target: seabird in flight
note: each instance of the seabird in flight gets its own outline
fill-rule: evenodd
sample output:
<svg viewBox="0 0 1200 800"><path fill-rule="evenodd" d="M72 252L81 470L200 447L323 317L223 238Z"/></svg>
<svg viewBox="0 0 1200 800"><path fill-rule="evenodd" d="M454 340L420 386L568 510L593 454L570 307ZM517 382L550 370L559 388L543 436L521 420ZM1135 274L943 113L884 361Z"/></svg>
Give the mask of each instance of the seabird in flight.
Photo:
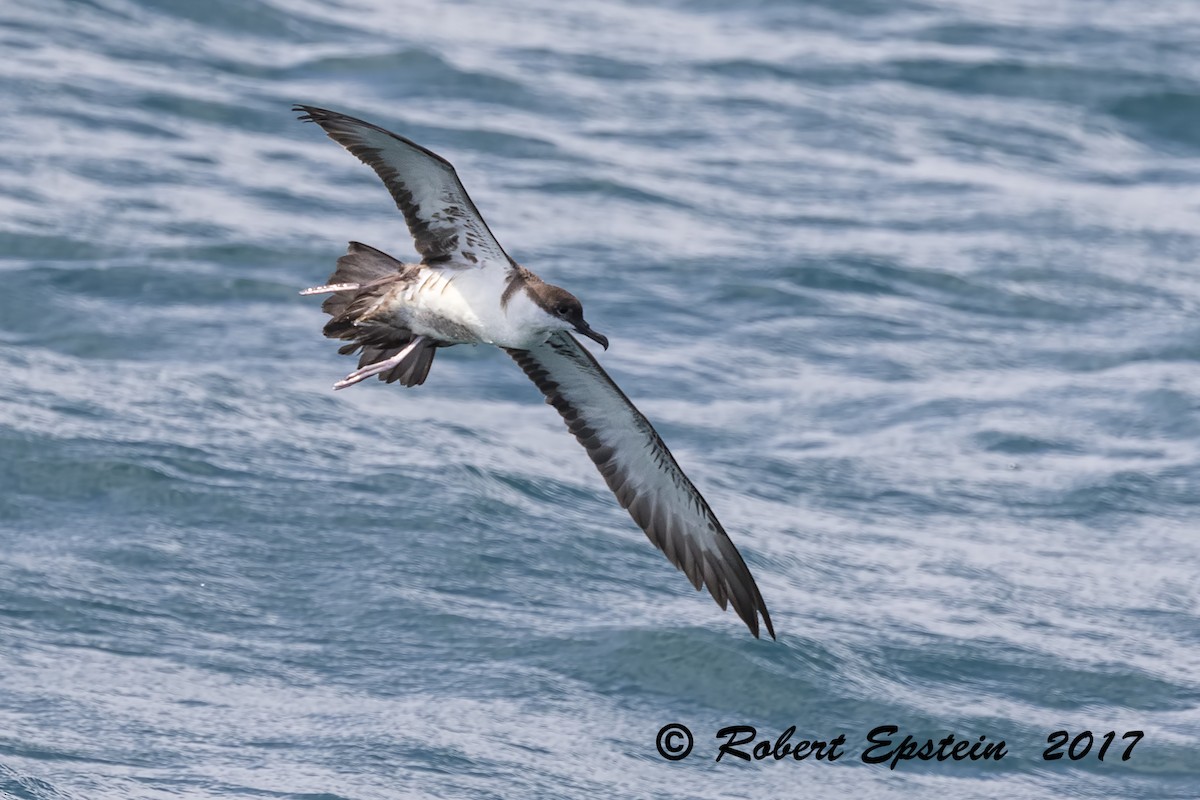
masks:
<svg viewBox="0 0 1200 800"><path fill-rule="evenodd" d="M326 285L304 290L302 294L330 294L321 308L333 318L323 327L326 337L348 341L338 351L344 355L361 351L357 369L334 386L339 390L374 376L409 387L424 383L438 348L461 344L490 343L505 350L539 388L586 450L622 506L652 541L698 590L704 585L723 609L730 603L755 637L759 636L759 615L769 635L775 636L766 605L745 562L708 505L650 424L573 334L584 335L607 349L608 340L585 322L580 301L564 289L548 284L510 258L489 230L449 161L405 138L362 120L316 107L297 105L301 120L314 122L379 175L403 215L422 261L407 264L369 246L352 241Z"/></svg>

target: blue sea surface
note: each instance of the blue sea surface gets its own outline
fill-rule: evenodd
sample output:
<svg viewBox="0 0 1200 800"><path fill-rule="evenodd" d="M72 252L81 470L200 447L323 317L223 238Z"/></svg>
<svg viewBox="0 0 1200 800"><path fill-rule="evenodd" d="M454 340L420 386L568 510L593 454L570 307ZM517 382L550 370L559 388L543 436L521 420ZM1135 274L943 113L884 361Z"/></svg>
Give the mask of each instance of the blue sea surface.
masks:
<svg viewBox="0 0 1200 800"><path fill-rule="evenodd" d="M510 0L10 0L0 11L0 793L27 800L501 798L1197 798L1200 781L1200 3L1132 0L750 0ZM760 584L780 639L757 640L668 564L618 505L584 452L512 361L490 346L442 351L425 386L330 387L355 366L321 335L319 300L296 292L325 280L350 239L412 259L410 236L376 176L289 109L296 102L335 108L403 133L450 159L501 242L518 261L583 298L589 322L613 341L598 359L653 422L727 527ZM1005 741L1004 758L864 764L868 732L889 724L914 740ZM839 761L720 758L719 729L753 725L757 741L846 739ZM655 737L668 722L689 727L695 749L679 762L660 756ZM1046 761L1047 737L1062 729L1070 740Z"/></svg>

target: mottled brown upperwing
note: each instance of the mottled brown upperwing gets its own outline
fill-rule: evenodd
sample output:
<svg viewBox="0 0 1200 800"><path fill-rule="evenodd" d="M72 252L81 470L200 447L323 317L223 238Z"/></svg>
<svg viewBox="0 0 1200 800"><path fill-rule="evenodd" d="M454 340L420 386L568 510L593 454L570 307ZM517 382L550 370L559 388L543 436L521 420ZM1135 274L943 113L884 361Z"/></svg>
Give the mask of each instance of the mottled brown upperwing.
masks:
<svg viewBox="0 0 1200 800"><path fill-rule="evenodd" d="M426 264L464 268L501 267L507 272L517 267L495 238L462 184L450 162L433 152L403 137L367 122L340 113L305 105L295 105L294 110L304 112L299 119L317 123L330 137L374 170L386 186L404 217L418 253Z"/></svg>

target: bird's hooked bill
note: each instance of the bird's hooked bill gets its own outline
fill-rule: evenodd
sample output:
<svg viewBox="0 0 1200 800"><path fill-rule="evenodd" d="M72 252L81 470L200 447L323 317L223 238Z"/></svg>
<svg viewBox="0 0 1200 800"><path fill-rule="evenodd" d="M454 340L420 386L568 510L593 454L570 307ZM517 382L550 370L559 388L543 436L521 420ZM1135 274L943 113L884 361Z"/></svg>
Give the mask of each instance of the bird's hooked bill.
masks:
<svg viewBox="0 0 1200 800"><path fill-rule="evenodd" d="M591 329L585 322L582 322L574 329L579 333L592 339L598 343L607 351L609 344L607 337Z"/></svg>

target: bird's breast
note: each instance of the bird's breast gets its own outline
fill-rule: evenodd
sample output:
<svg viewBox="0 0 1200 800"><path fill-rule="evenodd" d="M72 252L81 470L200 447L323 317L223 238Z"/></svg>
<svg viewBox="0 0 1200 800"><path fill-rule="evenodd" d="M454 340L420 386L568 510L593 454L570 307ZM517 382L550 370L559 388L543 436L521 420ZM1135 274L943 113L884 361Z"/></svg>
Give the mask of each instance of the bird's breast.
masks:
<svg viewBox="0 0 1200 800"><path fill-rule="evenodd" d="M506 284L481 270L441 270L426 267L402 291L403 295L398 309L405 319L399 320L413 332L449 343L486 343L504 347L524 348L532 345L528 309L524 308L528 300L522 296L507 304L500 302Z"/></svg>

